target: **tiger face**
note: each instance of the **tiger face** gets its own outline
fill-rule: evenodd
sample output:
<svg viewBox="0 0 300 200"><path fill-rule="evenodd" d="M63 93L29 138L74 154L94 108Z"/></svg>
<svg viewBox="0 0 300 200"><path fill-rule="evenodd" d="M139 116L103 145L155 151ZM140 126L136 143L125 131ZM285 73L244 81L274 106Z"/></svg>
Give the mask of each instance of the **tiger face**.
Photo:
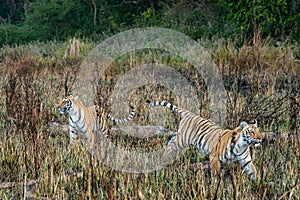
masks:
<svg viewBox="0 0 300 200"><path fill-rule="evenodd" d="M62 114L65 114L66 112L70 112L68 111L72 108L73 104L77 99L77 97L74 97L70 94L68 95L64 98L63 99L58 105L57 107L58 111Z"/></svg>
<svg viewBox="0 0 300 200"><path fill-rule="evenodd" d="M258 121L254 120L249 124L248 124L245 122L241 122L240 126L241 128L242 135L243 141L244 142L248 145L254 145L255 147L259 147L261 145L262 139L262 135L259 130L257 126L257 122Z"/></svg>

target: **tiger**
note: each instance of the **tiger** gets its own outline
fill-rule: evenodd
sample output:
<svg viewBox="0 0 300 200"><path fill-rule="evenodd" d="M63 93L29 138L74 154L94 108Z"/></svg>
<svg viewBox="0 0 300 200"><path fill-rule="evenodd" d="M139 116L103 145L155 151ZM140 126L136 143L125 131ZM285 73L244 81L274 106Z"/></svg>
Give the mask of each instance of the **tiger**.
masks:
<svg viewBox="0 0 300 200"><path fill-rule="evenodd" d="M111 120L113 123L117 124L124 123L130 120L132 120L135 113L135 108L131 105L131 112L127 118L120 119L113 117L110 113L106 112L104 108L100 106L96 105L89 107L84 106L78 96L74 96L71 94L69 94L65 97L64 97L57 107L58 111L62 114L69 113L69 131L70 143L74 145L74 141L78 139L79 132L87 141L92 149L94 142L94 135L99 129L103 135L107 134L108 130L108 125L107 120Z"/></svg>
<svg viewBox="0 0 300 200"><path fill-rule="evenodd" d="M163 159L166 160L171 153L182 151L190 145L194 146L203 154L209 157L212 177L217 177L220 181L221 175L221 164L225 164L237 161L242 167L251 180L256 181L258 174L251 158L250 147L253 146L257 147L261 146L262 136L257 126L257 120L254 120L249 124L243 121L237 127L232 130L222 129L219 125L208 119L206 119L187 110L176 106L171 103L164 101L151 102L149 99L145 102L148 103L150 107L163 106L169 109L173 112L180 115L181 118L179 124L177 132L169 141L164 152Z"/></svg>

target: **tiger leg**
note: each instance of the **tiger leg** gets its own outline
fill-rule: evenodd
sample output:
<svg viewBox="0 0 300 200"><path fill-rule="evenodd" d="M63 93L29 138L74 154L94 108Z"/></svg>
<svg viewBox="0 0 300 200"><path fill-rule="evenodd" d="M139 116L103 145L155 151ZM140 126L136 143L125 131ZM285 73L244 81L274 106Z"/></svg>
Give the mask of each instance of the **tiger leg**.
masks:
<svg viewBox="0 0 300 200"><path fill-rule="evenodd" d="M239 160L239 162L246 174L254 181L258 180L257 179L257 172L255 167L251 159L250 155L248 155L246 159Z"/></svg>
<svg viewBox="0 0 300 200"><path fill-rule="evenodd" d="M182 138L180 134L176 134L170 139L164 152L163 153L162 159L164 163L168 164L175 159L172 158L176 157L175 158L179 156L185 148L188 145L184 145L182 142Z"/></svg>
<svg viewBox="0 0 300 200"><path fill-rule="evenodd" d="M94 135L91 129L89 128L88 127L87 134L88 146L90 151L92 152L93 151L94 143Z"/></svg>
<svg viewBox="0 0 300 200"><path fill-rule="evenodd" d="M70 124L69 129L70 143L73 144L74 144L74 140L75 142L78 138L78 132L75 128L75 127Z"/></svg>
<svg viewBox="0 0 300 200"><path fill-rule="evenodd" d="M221 164L219 160L219 156L217 154L213 154L213 152L210 156L210 160L211 176L214 183L214 178L218 178L217 179L219 182L221 178Z"/></svg>

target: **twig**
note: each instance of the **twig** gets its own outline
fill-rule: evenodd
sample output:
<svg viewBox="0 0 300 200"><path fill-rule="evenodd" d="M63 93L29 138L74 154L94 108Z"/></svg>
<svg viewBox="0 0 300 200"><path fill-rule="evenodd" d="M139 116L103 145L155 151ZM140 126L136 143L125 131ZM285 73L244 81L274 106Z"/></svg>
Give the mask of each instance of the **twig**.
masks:
<svg viewBox="0 0 300 200"><path fill-rule="evenodd" d="M160 126L123 126L117 127L119 126L114 126L109 130L115 135L120 135L129 134L134 137L143 138L147 138L155 136L161 136L168 137L173 135L177 133L173 131L165 128L166 127ZM64 122L50 122L48 125L50 133L51 132L55 132L53 133L57 134L57 132L61 133L64 135L69 135L68 124ZM287 138L288 137L288 133L284 132L262 132L263 138L267 141L273 141L281 137L283 138Z"/></svg>

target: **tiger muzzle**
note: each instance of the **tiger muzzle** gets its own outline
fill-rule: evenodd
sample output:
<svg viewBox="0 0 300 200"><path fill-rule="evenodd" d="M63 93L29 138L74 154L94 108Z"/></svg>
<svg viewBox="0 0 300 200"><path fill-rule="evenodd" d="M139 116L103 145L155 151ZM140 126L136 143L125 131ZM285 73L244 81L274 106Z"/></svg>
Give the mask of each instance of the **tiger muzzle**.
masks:
<svg viewBox="0 0 300 200"><path fill-rule="evenodd" d="M254 139L256 140L252 140L252 145L253 143L254 147L260 147L261 145L262 140L260 139Z"/></svg>
<svg viewBox="0 0 300 200"><path fill-rule="evenodd" d="M57 107L57 108L60 113L60 114L64 114L66 112L66 108L64 107Z"/></svg>

